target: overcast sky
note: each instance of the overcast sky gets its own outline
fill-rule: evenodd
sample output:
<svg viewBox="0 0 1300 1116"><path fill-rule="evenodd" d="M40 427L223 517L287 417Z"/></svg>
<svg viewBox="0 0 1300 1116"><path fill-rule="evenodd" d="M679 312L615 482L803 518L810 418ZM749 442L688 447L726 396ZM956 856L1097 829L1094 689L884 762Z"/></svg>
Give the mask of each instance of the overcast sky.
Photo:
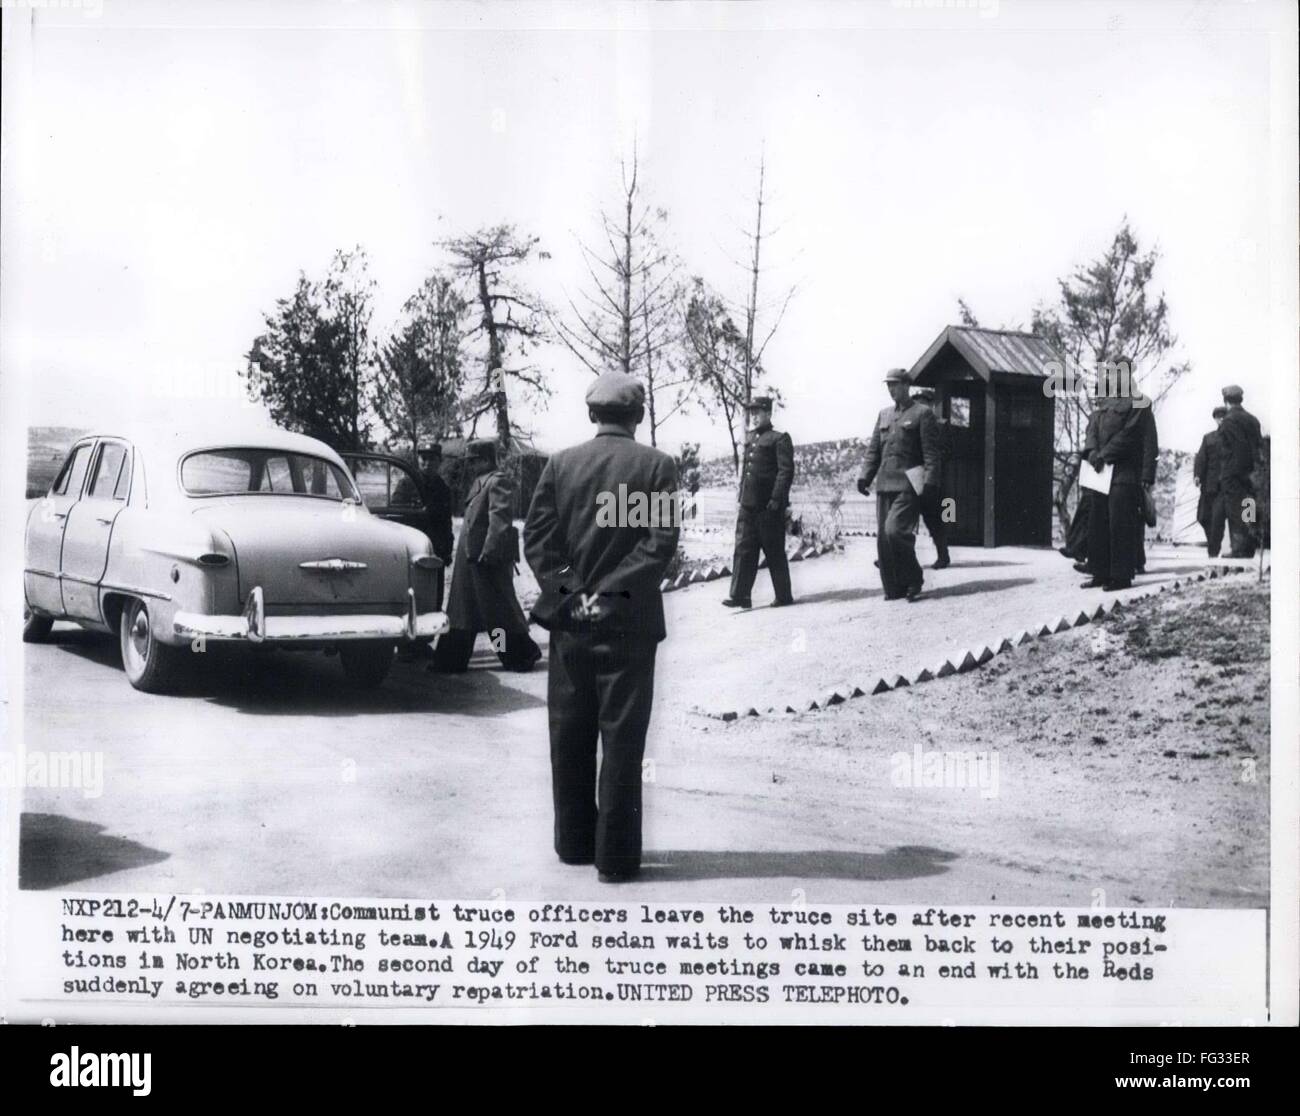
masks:
<svg viewBox="0 0 1300 1116"><path fill-rule="evenodd" d="M1054 296L1056 278L1103 250L1126 214L1141 240L1164 253L1157 275L1192 375L1158 413L1163 443L1195 449L1224 382L1242 383L1248 406L1270 425L1270 377L1291 368L1292 352L1277 349L1278 321L1294 294L1278 288L1279 257L1296 245L1270 234L1292 185L1276 172L1293 118L1269 110L1294 95L1279 38L1295 32L1289 4L980 4L951 11L904 4L811 6L477 7L369 4L125 5L4 15L33 21L25 116L6 153L19 163L6 221L6 277L22 287L6 301L7 372L27 376L28 422L77 426L104 423L126 410L201 409L240 391L236 372L267 308L292 289L298 270L322 274L335 248L363 245L380 288L374 324L387 329L422 276L438 263L437 238L503 220L539 235L551 256L530 273L541 294L559 307L583 280L576 238L590 236L598 206L615 203L620 160L636 135L650 199L669 211L672 244L692 270L740 300L746 280L732 261L743 255L760 152L766 151L773 228L761 296L799 285L766 361L787 403L776 420L800 442L867 434L884 398L883 370L913 362L967 300L987 325L1027 327L1033 305ZM543 412L526 418L548 450L587 436L584 370L560 348L543 354L556 393ZM697 413L667 426L660 443L673 450L686 437L723 449L722 432Z"/></svg>

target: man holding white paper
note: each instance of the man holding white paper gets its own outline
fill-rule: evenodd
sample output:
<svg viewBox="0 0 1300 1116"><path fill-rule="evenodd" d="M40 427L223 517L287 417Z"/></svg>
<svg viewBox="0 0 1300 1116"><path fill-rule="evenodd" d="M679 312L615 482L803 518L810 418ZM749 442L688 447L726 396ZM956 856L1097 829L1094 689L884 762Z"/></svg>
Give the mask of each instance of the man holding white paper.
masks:
<svg viewBox="0 0 1300 1116"><path fill-rule="evenodd" d="M1131 587L1139 559L1139 533L1142 529L1142 491L1154 485L1158 451L1158 443L1151 399L1139 393L1128 377L1121 382L1100 383L1085 442L1081 481L1090 503L1087 571L1091 577L1083 587L1117 591Z"/></svg>
<svg viewBox="0 0 1300 1116"><path fill-rule="evenodd" d="M869 444L863 470L857 484L858 491L867 496L873 482L877 482L877 544L880 573L886 600L917 600L923 589L923 571L915 556L916 527L921 515L923 494L940 486L941 450L939 425L930 407L910 397L910 381L906 369L896 368L887 373L885 381L894 404L880 412Z"/></svg>

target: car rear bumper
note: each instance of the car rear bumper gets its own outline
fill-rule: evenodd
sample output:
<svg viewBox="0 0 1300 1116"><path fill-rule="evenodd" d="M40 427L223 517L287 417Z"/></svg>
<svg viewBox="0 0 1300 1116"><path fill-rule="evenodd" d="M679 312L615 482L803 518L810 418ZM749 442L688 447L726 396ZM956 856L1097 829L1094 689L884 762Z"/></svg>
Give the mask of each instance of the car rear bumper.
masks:
<svg viewBox="0 0 1300 1116"><path fill-rule="evenodd" d="M313 643L355 640L412 640L432 638L446 632L449 626L446 614L440 611L421 613L417 612L414 591L408 589L408 606L405 616L379 614L266 616L261 587L252 589L243 615L218 615L178 612L173 616L173 634L180 639L200 638L217 641L245 641L253 643Z"/></svg>

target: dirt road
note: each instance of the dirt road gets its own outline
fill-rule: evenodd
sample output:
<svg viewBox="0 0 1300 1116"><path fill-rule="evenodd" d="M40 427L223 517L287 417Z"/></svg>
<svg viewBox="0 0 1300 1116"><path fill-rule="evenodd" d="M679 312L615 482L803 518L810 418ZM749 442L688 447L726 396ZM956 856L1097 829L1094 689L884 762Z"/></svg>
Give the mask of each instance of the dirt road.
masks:
<svg viewBox="0 0 1300 1116"><path fill-rule="evenodd" d="M1077 577L1051 552L958 551L958 566L932 578L933 597L914 605L884 603L870 583L870 549L795 566L799 609L732 614L718 607L726 583L697 586L667 597L671 638L664 646L646 773L646 868L642 881L618 889L619 898L767 901L860 902L1091 903L1098 887L1123 904L1261 905L1267 867L1267 627L1259 624L1242 674L1191 681L1182 651L1143 659L1107 625L1080 629L1002 657L980 671L814 713L722 723L698 711L764 698L767 706L815 693L832 677L933 657L988 628L1014 629L1072 607ZM25 716L10 714L30 750L102 752L104 793L28 788L25 800L23 882L28 887L261 894L551 898L610 897L590 869L564 867L551 854L544 673L506 675L483 653L465 677L432 676L418 663L398 663L385 689L364 695L345 689L337 663L319 655L212 656L184 695L154 698L129 689L112 642L60 625L52 644L27 649ZM924 773L927 752L997 755L995 794L987 755L980 785L900 786L903 769ZM1220 622L1235 615L1247 578L1211 582L1143 606L1158 611L1204 598L1225 601ZM1181 716L1228 680L1237 701L1232 725ZM1151 580L1169 578L1204 560L1153 554ZM1093 646L1101 638L1121 640L1108 650L1109 677ZM1091 740L1101 707L1109 707L1102 743ZM1247 759L1255 760L1253 783L1240 780ZM1073 669L1062 695L1051 678Z"/></svg>

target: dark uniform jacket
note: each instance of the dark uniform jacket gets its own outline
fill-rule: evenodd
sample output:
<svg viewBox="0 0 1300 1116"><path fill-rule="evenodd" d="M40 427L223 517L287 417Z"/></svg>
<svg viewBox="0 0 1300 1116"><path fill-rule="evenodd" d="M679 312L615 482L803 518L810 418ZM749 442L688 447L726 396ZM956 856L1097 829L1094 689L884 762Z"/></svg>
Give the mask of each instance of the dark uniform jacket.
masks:
<svg viewBox="0 0 1300 1116"><path fill-rule="evenodd" d="M901 409L893 405L880 411L867 451L860 479L869 487L875 480L878 493L911 491L913 486L906 476L906 469L924 466L924 486L938 486L941 482L941 452L939 423L931 408L917 401Z"/></svg>
<svg viewBox="0 0 1300 1116"><path fill-rule="evenodd" d="M1154 484L1158 457L1158 438L1151 400L1142 399L1139 406L1129 397L1113 398L1105 397L1095 401L1083 449L1086 457L1097 451L1105 463L1113 466L1112 483L1127 484Z"/></svg>
<svg viewBox="0 0 1300 1116"><path fill-rule="evenodd" d="M740 506L747 509L764 509L773 501L782 507L788 504L794 473L794 460L792 440L788 434L777 431L769 426L761 431L753 430L748 433L744 450L742 475L740 489Z"/></svg>
<svg viewBox="0 0 1300 1116"><path fill-rule="evenodd" d="M1220 481L1222 485L1250 483L1251 474L1257 469L1262 442L1262 431L1258 419L1242 407L1230 406L1219 429L1221 452Z"/></svg>
<svg viewBox="0 0 1300 1116"><path fill-rule="evenodd" d="M1194 458L1194 477L1199 483L1202 494L1206 496L1215 496L1220 489L1222 452L1219 434L1217 429L1204 435L1201 445Z"/></svg>
<svg viewBox="0 0 1300 1116"><path fill-rule="evenodd" d="M446 561L450 561L453 548L452 509L452 497L449 487L440 475L434 474L421 476L424 503L429 519L429 534L435 552Z"/></svg>
<svg viewBox="0 0 1300 1116"><path fill-rule="evenodd" d="M585 630L588 624L575 620L570 610L579 595L596 596L603 614L602 630L644 634L661 641L666 633L660 584L677 548L679 528L676 504L677 470L672 457L640 443L622 429L602 426L594 439L549 457L535 491L525 526L525 555L539 582L541 594L531 613L534 621L546 629ZM597 514L604 493L618 495L622 485L627 495L661 493L660 508L673 504L671 514L651 518L650 525L632 526L621 517L612 525L598 525Z"/></svg>
<svg viewBox="0 0 1300 1116"><path fill-rule="evenodd" d="M511 520L512 494L510 481L504 473L495 471L474 479L468 493L463 524L457 546L447 610L450 627L466 631L527 630L527 623L514 591L515 537Z"/></svg>

